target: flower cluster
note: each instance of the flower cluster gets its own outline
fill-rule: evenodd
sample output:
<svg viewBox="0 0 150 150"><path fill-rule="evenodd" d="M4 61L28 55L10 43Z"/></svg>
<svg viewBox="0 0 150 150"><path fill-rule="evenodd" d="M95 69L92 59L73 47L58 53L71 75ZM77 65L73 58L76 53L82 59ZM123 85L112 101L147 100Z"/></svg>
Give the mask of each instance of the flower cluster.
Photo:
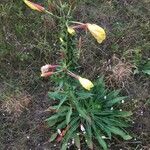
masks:
<svg viewBox="0 0 150 150"><path fill-rule="evenodd" d="M79 81L82 86L83 87L87 90L92 90L90 89L94 87L93 83L89 80L85 78L83 78L75 74L68 70L67 69L67 74L71 76L72 77L73 77ZM59 68L59 65L53 65L47 64L41 67L41 77L48 77L54 74L55 72L53 71L55 71L58 66ZM65 68L64 71L66 71Z"/></svg>
<svg viewBox="0 0 150 150"><path fill-rule="evenodd" d="M75 26L69 27L68 28L68 32L72 35L76 34L75 33L75 29L84 29L85 31L87 30L91 31L90 32L97 41L98 43L102 43L106 38L106 34L104 29L101 27L95 24L85 23L87 24L82 23L78 23L80 24Z"/></svg>

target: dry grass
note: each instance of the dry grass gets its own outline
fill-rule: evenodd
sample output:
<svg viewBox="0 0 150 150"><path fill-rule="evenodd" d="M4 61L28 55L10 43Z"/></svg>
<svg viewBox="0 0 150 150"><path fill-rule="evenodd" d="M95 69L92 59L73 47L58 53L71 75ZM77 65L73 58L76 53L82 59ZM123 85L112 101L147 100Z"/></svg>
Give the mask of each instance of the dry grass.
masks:
<svg viewBox="0 0 150 150"><path fill-rule="evenodd" d="M3 98L3 100L1 106L1 111L2 111L6 112L10 114L14 117L16 118L19 117L24 110L27 109L28 106L31 101L31 96L26 92L24 91L20 92L22 91L17 91L12 94L9 93L9 95L6 94Z"/></svg>
<svg viewBox="0 0 150 150"><path fill-rule="evenodd" d="M111 87L118 87L122 88L132 80L133 80L133 71L132 71L135 66L130 63L125 61L126 60L120 59L114 55L111 60L107 61L109 62L104 63L104 69L106 73L106 80L107 84Z"/></svg>

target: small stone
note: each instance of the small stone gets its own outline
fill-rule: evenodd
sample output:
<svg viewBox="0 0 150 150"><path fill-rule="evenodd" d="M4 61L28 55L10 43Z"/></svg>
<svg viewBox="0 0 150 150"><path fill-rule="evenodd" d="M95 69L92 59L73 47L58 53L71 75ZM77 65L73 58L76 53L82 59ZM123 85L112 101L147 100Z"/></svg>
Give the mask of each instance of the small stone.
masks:
<svg viewBox="0 0 150 150"><path fill-rule="evenodd" d="M112 106L110 110L113 110L113 108Z"/></svg>
<svg viewBox="0 0 150 150"><path fill-rule="evenodd" d="M104 136L100 137L103 139L106 139L106 137Z"/></svg>
<svg viewBox="0 0 150 150"><path fill-rule="evenodd" d="M123 100L121 101L122 105L125 101Z"/></svg>
<svg viewBox="0 0 150 150"><path fill-rule="evenodd" d="M74 139L72 139L72 144L74 144Z"/></svg>

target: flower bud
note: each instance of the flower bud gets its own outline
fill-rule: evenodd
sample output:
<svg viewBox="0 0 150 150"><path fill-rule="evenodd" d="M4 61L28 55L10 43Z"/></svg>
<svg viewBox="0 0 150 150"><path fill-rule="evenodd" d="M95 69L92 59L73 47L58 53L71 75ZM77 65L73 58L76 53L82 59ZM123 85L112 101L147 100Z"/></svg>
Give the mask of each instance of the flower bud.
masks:
<svg viewBox="0 0 150 150"><path fill-rule="evenodd" d="M102 43L103 41L104 39L105 41L106 35L106 34L104 30L104 29L99 26L95 24L91 24L87 23L87 25L86 23L87 27L90 32L94 37L96 39L98 43Z"/></svg>
<svg viewBox="0 0 150 150"><path fill-rule="evenodd" d="M85 78L79 77L78 79L80 83L85 89L90 90L91 90L92 87L94 87L93 83L89 80Z"/></svg>
<svg viewBox="0 0 150 150"><path fill-rule="evenodd" d="M69 34L74 35L75 34L75 30L71 27L68 27L67 30Z"/></svg>
<svg viewBox="0 0 150 150"><path fill-rule="evenodd" d="M34 10L36 10L40 12L42 12L46 9L45 8L38 4L31 2L27 0L23 0L25 4L29 7Z"/></svg>

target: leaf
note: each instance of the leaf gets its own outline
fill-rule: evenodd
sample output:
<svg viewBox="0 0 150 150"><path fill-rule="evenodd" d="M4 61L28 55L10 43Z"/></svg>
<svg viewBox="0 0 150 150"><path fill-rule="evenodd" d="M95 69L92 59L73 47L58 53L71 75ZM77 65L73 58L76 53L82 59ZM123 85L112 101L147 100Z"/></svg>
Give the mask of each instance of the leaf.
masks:
<svg viewBox="0 0 150 150"><path fill-rule="evenodd" d="M79 96L78 99L83 100L81 99L86 99L91 98L93 94L88 92L78 92L77 95Z"/></svg>
<svg viewBox="0 0 150 150"><path fill-rule="evenodd" d="M79 121L78 123L79 117L77 117L75 118L71 121L69 125L70 127L66 134L65 135L63 139L63 144L61 148L61 150L66 150L67 146L66 148L67 145L65 145L69 142L67 141L72 138L75 131L79 126Z"/></svg>
<svg viewBox="0 0 150 150"><path fill-rule="evenodd" d="M109 107L110 107L119 102L125 99L127 97L124 96L122 97L118 97L108 101L107 103L106 101L106 106Z"/></svg>
<svg viewBox="0 0 150 150"><path fill-rule="evenodd" d="M56 120L50 121L48 121L48 126L51 127L55 125L59 120L57 118Z"/></svg>
<svg viewBox="0 0 150 150"><path fill-rule="evenodd" d="M84 136L86 140L86 142L89 148L92 149L93 149L92 135L91 126L88 122L86 122L86 126L85 127L86 131L86 135L85 133Z"/></svg>
<svg viewBox="0 0 150 150"><path fill-rule="evenodd" d="M109 99L117 97L120 92L120 90L115 90L110 92L109 93L107 96L108 98Z"/></svg>
<svg viewBox="0 0 150 150"><path fill-rule="evenodd" d="M96 124L99 128L99 130L101 130L105 132L109 138L110 140L111 138L111 133L109 129L107 128L106 124L102 122L101 118L95 117L95 120Z"/></svg>
<svg viewBox="0 0 150 150"><path fill-rule="evenodd" d="M108 149L107 146L106 142L102 139L100 134L99 133L98 129L96 128L94 123L93 122L92 127L94 131L94 135L95 133L96 138L101 146L102 146L104 150L107 150Z"/></svg>
<svg viewBox="0 0 150 150"><path fill-rule="evenodd" d="M108 127L111 132L117 135L120 135L124 140L128 140L132 139L132 137L124 132L124 131L116 127L112 126L111 126L109 127Z"/></svg>
<svg viewBox="0 0 150 150"><path fill-rule="evenodd" d="M86 111L83 107L81 107L78 101L75 97L73 93L70 93L72 97L73 102L75 105L80 117L82 117L88 121L88 122L92 122L91 121L90 115L89 117Z"/></svg>
<svg viewBox="0 0 150 150"><path fill-rule="evenodd" d="M60 123L58 125L56 128L56 129L60 129L65 127L66 125L66 120L65 120Z"/></svg>
<svg viewBox="0 0 150 150"><path fill-rule="evenodd" d="M54 91L56 92L48 92L48 96L53 99L56 100L62 100L65 96L65 94L58 91Z"/></svg>
<svg viewBox="0 0 150 150"><path fill-rule="evenodd" d="M75 135L74 137L75 145L76 145L79 150L80 148L80 139L79 135Z"/></svg>
<svg viewBox="0 0 150 150"><path fill-rule="evenodd" d="M67 97L66 95L60 102L57 108L57 110L60 108L62 104L66 101Z"/></svg>
<svg viewBox="0 0 150 150"><path fill-rule="evenodd" d="M61 148L61 150L66 150L67 148L67 143L64 143Z"/></svg>
<svg viewBox="0 0 150 150"><path fill-rule="evenodd" d="M132 115L133 113L130 111L114 111L114 116L119 117L128 117Z"/></svg>
<svg viewBox="0 0 150 150"><path fill-rule="evenodd" d="M150 75L150 70L142 70L142 72L147 74Z"/></svg>
<svg viewBox="0 0 150 150"><path fill-rule="evenodd" d="M72 113L72 108L71 106L68 112L67 111L66 120L66 124L68 125L69 124Z"/></svg>
<svg viewBox="0 0 150 150"><path fill-rule="evenodd" d="M49 142L51 142L55 140L58 134L59 133L56 133L52 134L49 140Z"/></svg>
<svg viewBox="0 0 150 150"><path fill-rule="evenodd" d="M53 115L45 120L46 121L51 121L57 119L59 118L57 117L61 117L66 115L66 112L62 113L58 113Z"/></svg>
<svg viewBox="0 0 150 150"><path fill-rule="evenodd" d="M76 107L79 113L79 116L84 118L85 119L90 123L91 123L91 120L90 115L89 117L85 109L82 108L77 106L78 107Z"/></svg>
<svg viewBox="0 0 150 150"><path fill-rule="evenodd" d="M102 139L100 135L96 134L96 137L99 143L103 148L105 150L107 150L107 146L106 142Z"/></svg>

